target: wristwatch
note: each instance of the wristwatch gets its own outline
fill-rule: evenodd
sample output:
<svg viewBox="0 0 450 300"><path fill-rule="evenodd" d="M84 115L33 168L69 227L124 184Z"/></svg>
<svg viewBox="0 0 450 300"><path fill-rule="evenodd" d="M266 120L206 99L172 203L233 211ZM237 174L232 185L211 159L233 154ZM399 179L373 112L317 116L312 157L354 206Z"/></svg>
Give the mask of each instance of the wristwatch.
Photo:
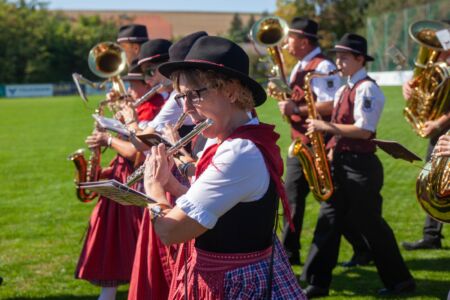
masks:
<svg viewBox="0 0 450 300"><path fill-rule="evenodd" d="M150 217L152 222L155 222L153 221L157 219L156 218L164 216L163 211L163 210L169 208L164 205L164 207L160 204L152 206L149 210L150 210Z"/></svg>

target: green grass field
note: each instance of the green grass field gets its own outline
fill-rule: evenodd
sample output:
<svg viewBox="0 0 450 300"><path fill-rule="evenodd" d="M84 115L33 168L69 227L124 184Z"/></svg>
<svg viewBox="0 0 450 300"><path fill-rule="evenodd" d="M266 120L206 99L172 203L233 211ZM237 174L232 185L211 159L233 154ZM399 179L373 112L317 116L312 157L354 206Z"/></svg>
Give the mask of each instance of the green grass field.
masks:
<svg viewBox="0 0 450 300"><path fill-rule="evenodd" d="M0 288L0 299L96 299L99 289L84 281L74 280L73 274L81 248L83 235L94 203L84 204L76 200L73 183L74 165L65 158L73 151L84 146L84 138L92 131L93 121L90 115L93 109L85 109L79 97L63 97L7 100L0 99L0 252L0 275L5 279ZM421 164L412 165L406 162L395 160L379 152L385 169L384 202L384 215L396 234L398 242L420 239L425 215L415 199L414 184ZM444 239L444 250L401 252L418 283L416 294L405 298L424 299L445 299L450 287L450 241ZM412 132L401 113L404 104L401 98L400 88L383 88L387 101L378 133L378 138L398 140L422 157L425 153L427 141L419 138ZM337 267L334 272L330 300L339 298L372 299L381 285L374 266L349 269ZM277 124L277 130L282 136L279 143L285 154L290 141L287 124L282 121L274 101L269 101L257 111L264 122ZM304 261L311 241L320 205L310 197L307 205L304 224L302 261ZM349 246L344 240L338 261L348 260L353 254ZM127 286L122 286L117 299L126 299ZM450 226L444 226L444 236L450 236ZM103 165L107 163L111 157L111 153L104 156ZM297 274L302 268L295 268Z"/></svg>

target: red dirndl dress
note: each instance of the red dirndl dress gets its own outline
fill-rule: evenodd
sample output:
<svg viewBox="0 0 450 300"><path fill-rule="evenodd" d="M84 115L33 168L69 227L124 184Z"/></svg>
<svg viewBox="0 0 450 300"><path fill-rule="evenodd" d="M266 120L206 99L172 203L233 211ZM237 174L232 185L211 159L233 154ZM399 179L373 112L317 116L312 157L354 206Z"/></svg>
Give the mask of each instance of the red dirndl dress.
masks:
<svg viewBox="0 0 450 300"><path fill-rule="evenodd" d="M135 206L124 206L102 196L101 195L91 215L85 241L78 263L75 276L78 279L82 279L87 280L94 284L105 287L128 283L130 280L136 244L140 225L142 217L143 209ZM112 161L110 165L112 169L108 179L115 179L121 182L126 182L126 178L134 169L131 162L127 161L124 157L117 155Z"/></svg>

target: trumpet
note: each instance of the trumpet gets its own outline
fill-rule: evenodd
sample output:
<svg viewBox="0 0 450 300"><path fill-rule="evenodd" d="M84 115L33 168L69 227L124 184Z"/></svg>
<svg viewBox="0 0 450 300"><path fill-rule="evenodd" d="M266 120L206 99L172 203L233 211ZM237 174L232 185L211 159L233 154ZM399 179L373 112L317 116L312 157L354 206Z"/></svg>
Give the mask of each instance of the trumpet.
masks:
<svg viewBox="0 0 450 300"><path fill-rule="evenodd" d="M211 119L207 119L197 125L196 125L192 131L181 139L167 150L167 156L173 156L179 151L194 138L214 123ZM145 169L145 164L143 164L135 171L131 175L127 177L127 185L130 186L143 178Z"/></svg>

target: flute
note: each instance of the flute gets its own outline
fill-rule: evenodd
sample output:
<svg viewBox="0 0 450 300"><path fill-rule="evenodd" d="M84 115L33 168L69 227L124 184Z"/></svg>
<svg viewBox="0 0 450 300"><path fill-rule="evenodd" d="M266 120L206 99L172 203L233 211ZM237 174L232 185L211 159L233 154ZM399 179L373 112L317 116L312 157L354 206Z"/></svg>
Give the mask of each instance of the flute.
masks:
<svg viewBox="0 0 450 300"><path fill-rule="evenodd" d="M197 124L192 131L185 136L179 140L172 146L167 150L167 155L172 156L177 153L180 149L191 141L195 137L213 124L213 122L211 119L207 119L201 123ZM143 178L145 169L145 163L127 177L127 185L130 186L138 181Z"/></svg>

